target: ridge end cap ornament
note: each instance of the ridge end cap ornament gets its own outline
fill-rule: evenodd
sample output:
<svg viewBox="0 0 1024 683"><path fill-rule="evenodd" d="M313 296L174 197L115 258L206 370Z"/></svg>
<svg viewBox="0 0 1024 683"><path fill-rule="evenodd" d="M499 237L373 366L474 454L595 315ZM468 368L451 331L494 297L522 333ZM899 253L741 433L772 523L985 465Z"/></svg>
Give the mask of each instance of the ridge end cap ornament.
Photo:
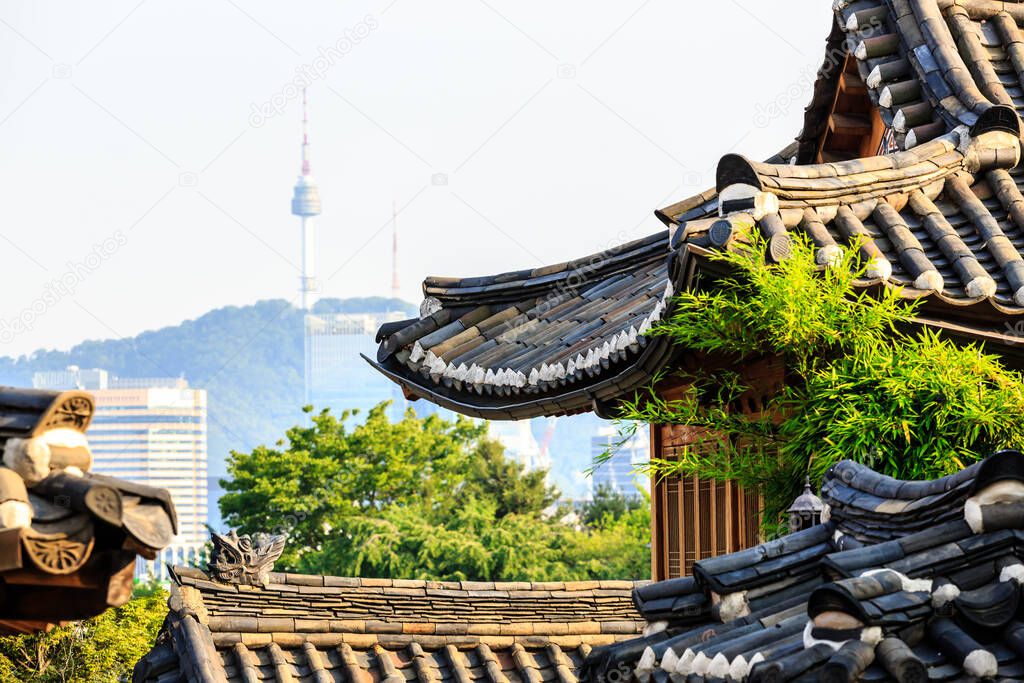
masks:
<svg viewBox="0 0 1024 683"><path fill-rule="evenodd" d="M208 565L209 571L215 579L224 583L265 586L269 583L269 574L274 564L283 552L287 535L281 534L275 535L264 533L238 535L232 530L226 535L211 533L213 548Z"/></svg>

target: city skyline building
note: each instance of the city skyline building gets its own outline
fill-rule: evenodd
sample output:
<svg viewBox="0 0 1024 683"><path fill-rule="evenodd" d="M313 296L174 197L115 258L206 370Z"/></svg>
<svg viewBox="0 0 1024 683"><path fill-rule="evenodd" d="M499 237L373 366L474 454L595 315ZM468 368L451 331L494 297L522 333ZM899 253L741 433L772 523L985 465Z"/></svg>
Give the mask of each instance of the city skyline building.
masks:
<svg viewBox="0 0 1024 683"><path fill-rule="evenodd" d="M207 529L208 511L207 394L205 390L191 388L183 378L119 378L102 369L86 369L70 366L64 371L34 373L32 386L43 389L80 389L92 393L95 399L95 411L87 436L93 456L91 471L169 490L177 512L179 530L172 543L154 560L139 559L136 576L151 574L164 579L167 564L193 564L202 559L209 536Z"/></svg>
<svg viewBox="0 0 1024 683"><path fill-rule="evenodd" d="M363 360L362 354L373 353L376 346L375 331L382 324L403 319L406 315L400 311L381 313L353 313L307 314L304 319L305 377L305 401L317 411L327 408L338 414L347 409L358 409L362 418L374 406L385 400L392 400L390 414L393 419L398 419L404 411L406 402L400 390L396 391L391 383L386 381Z"/></svg>
<svg viewBox="0 0 1024 683"><path fill-rule="evenodd" d="M595 462L604 453L612 451L611 457L593 471L591 483L593 493L602 487L624 496L633 498L640 497L641 491L649 489L649 478L638 473L636 467L648 461L649 438L648 431L642 427L637 429L636 433L624 441L616 428L611 426L601 426L591 438L591 463Z"/></svg>
<svg viewBox="0 0 1024 683"><path fill-rule="evenodd" d="M550 473L552 464L546 441L543 435L539 440L535 434L534 425L538 426L547 433L549 418L543 418L538 420L504 421L488 421L488 436L502 444L506 457L522 465L525 471L546 470Z"/></svg>

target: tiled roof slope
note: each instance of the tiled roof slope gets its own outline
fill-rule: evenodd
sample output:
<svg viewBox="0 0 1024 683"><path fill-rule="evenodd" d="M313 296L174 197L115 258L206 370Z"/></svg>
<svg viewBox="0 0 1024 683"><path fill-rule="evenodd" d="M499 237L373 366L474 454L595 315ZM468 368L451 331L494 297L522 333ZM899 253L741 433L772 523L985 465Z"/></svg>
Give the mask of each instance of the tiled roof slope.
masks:
<svg viewBox="0 0 1024 683"><path fill-rule="evenodd" d="M683 225L687 245L713 249L726 247L745 226L755 225L776 251L775 258L784 258L792 232L805 234L819 249L819 263L827 264L839 249L861 239L861 253L868 265L862 285L888 284L902 286L904 297L924 299L926 310L946 310L944 317L955 318L955 308L976 306L973 315L1016 316L1024 312L1024 196L1017 184L1024 176L1012 170L1019 160L1018 135L996 129L973 136L965 129L959 129L904 152L868 159L804 166L761 164L730 155L719 164L720 203L726 216L685 221ZM734 212L727 210L731 202L747 208Z"/></svg>
<svg viewBox="0 0 1024 683"><path fill-rule="evenodd" d="M596 681L614 671L633 673L641 681L719 680L938 681L978 678L1024 679L1024 625L1017 617L1024 571L1024 455L1017 451L1004 451L954 475L928 482L905 482L878 475L862 465L843 461L828 472L822 492L829 518L817 526L747 550L697 562L693 576L648 585L635 590L636 605L653 626L647 636L595 650L585 665L583 678Z"/></svg>
<svg viewBox="0 0 1024 683"><path fill-rule="evenodd" d="M1024 6L1014 2L991 2L984 0L893 0L885 3L871 0L840 0L835 3L835 24L826 44L826 56L808 107L796 157L799 163L812 162L831 107L835 99L837 83L845 55L852 56L871 101L878 106L882 121L892 129L899 149L907 149L938 136L959 125L974 126L980 116L996 104L1018 110L1024 103L1021 51L1022 34L1017 22L1024 21Z"/></svg>
<svg viewBox="0 0 1024 683"><path fill-rule="evenodd" d="M565 413L591 409L594 398L615 395L636 386L666 360L663 345L651 345L643 335L662 315L669 290L668 235L658 234L577 261L529 271L462 280L428 279L423 286L428 298L423 317L379 332L383 340L378 356L379 368L418 394L425 388L430 399L461 412L511 419L543 413ZM556 397L545 402L544 389L555 389Z"/></svg>
<svg viewBox="0 0 1024 683"><path fill-rule="evenodd" d="M410 394L475 417L510 419L598 410L645 383L674 356L664 339L643 337L648 326L672 311L669 295L692 286L696 274L715 270L705 257L756 230L771 242L769 258L786 258L793 234L807 235L819 249L819 262L829 264L838 250L858 241L868 266L861 287L900 286L905 297L923 300L921 320L961 338L994 342L993 348L1021 362L1012 324L1024 311L1024 171L1020 171L1020 107L1024 107L1024 44L1016 22L1024 22L1024 4L967 0L893 0L836 3L836 25L825 48L853 55L885 122L894 128L903 151L843 162L794 165L785 162L805 155L806 139L764 164L729 154L719 162L716 188L655 212L670 230L572 263L488 277L426 280L421 318L383 326L375 365ZM801 139L810 138L830 96L827 83L843 60L831 54L823 67Z"/></svg>
<svg viewBox="0 0 1024 683"><path fill-rule="evenodd" d="M199 570L177 567L174 571L170 612L154 649L136 665L134 683L174 681L276 681L292 683L403 683L410 680L425 683L484 681L496 683L550 681L575 682L578 668L592 648L637 636L643 624L630 596L635 582L613 581L531 583L453 582L349 578L272 573L266 587L216 583Z"/></svg>
<svg viewBox="0 0 1024 683"><path fill-rule="evenodd" d="M837 0L837 21L845 31L848 51L857 58L859 70L885 122L892 125L904 147L912 147L960 125L974 126L985 113L998 104L1020 112L1023 106L1024 37L1018 24L1024 21L1024 6L1015 2L996 2L985 0L894 0L883 2Z"/></svg>

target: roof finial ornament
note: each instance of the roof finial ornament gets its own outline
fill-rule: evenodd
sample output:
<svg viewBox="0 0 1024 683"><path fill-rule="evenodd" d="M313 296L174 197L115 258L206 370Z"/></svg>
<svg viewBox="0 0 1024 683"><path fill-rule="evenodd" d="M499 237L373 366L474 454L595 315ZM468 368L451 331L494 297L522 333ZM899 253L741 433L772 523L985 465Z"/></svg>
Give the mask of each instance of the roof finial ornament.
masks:
<svg viewBox="0 0 1024 683"><path fill-rule="evenodd" d="M234 530L225 535L211 533L213 547L207 567L212 578L223 583L265 586L269 581L269 575L274 563L283 552L286 536L261 533L238 536Z"/></svg>
<svg viewBox="0 0 1024 683"><path fill-rule="evenodd" d="M421 303L419 311L420 317L423 318L433 314L442 309L443 305L440 300L432 296L426 296Z"/></svg>

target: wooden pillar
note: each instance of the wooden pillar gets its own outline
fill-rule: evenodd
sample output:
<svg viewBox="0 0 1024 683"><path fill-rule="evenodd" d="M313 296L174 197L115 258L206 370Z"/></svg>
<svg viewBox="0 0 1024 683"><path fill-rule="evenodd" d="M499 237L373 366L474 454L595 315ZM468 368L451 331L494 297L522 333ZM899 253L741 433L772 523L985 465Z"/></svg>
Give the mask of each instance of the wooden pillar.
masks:
<svg viewBox="0 0 1024 683"><path fill-rule="evenodd" d="M735 482L720 482L699 477L671 476L651 479L652 528L652 579L661 580L690 575L695 561L734 552L760 543L760 521L763 503L758 492L744 490ZM750 388L733 409L753 415L762 415L767 399L781 389L784 374L781 362L776 359L765 359L741 369L741 373ZM707 432L685 425L652 425L650 436L650 457L668 461L676 460L685 450L700 452L715 447ZM664 394L666 398L674 398L675 390L667 388Z"/></svg>
<svg viewBox="0 0 1024 683"><path fill-rule="evenodd" d="M664 528L665 516L663 512L665 503L662 497L664 489L659 483L656 477L652 476L650 481L651 491L651 577L655 580L663 580L667 575L667 552L665 545L668 530ZM656 457L661 451L660 437L661 431L659 427L652 424L649 428L649 459Z"/></svg>
<svg viewBox="0 0 1024 683"><path fill-rule="evenodd" d="M705 478L668 476L663 478L652 478L652 578L659 580L689 575L696 561L740 550L759 543L760 499L757 493L744 491L734 482L720 482ZM677 457L683 448L701 448L701 437L690 427L673 425L652 426L651 456L670 461Z"/></svg>

